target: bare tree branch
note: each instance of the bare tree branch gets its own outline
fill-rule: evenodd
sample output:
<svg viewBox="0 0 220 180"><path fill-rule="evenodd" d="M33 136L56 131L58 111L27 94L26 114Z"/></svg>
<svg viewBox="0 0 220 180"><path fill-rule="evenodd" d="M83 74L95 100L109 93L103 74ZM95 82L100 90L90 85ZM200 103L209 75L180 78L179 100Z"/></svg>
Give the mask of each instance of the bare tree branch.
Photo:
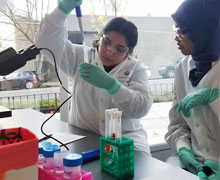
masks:
<svg viewBox="0 0 220 180"><path fill-rule="evenodd" d="M128 2L128 0L126 0L124 6L123 10L122 11L122 15L123 15L126 9Z"/></svg>
<svg viewBox="0 0 220 180"><path fill-rule="evenodd" d="M7 9L6 11L0 10L1 15L6 18L10 21L6 22L0 22L11 25L10 24L14 26L17 30L19 32L26 38L26 40L30 42L30 43L34 43L35 29L36 31L37 26L39 26L39 15L38 17L39 12L41 16L40 18L42 18L44 14L43 10L44 10L45 3L47 3L47 11L48 13L50 2L50 0L46 1L47 0L23 0L20 2L25 4L25 5L23 9L20 8L15 6L13 2L14 1L8 0L6 5ZM37 8L39 7L39 3L41 7L42 8ZM39 2L41 1L41 5Z"/></svg>
<svg viewBox="0 0 220 180"><path fill-rule="evenodd" d="M105 13L105 16L107 16L107 12L106 1L104 0L103 1Z"/></svg>

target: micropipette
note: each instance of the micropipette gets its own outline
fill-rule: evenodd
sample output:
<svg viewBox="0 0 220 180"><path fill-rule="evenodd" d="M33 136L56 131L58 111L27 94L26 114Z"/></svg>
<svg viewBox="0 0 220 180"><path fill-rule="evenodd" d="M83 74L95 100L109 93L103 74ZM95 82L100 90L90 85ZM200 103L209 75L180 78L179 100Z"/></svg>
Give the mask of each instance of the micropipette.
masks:
<svg viewBox="0 0 220 180"><path fill-rule="evenodd" d="M82 39L82 43L84 47L84 62L89 63L89 58L88 56L89 50L85 43L84 33L82 23L82 15L80 6L76 6L78 7L75 7L75 10L78 21L79 26L81 34Z"/></svg>
<svg viewBox="0 0 220 180"><path fill-rule="evenodd" d="M75 10L78 21L79 26L81 34L83 44L84 42L84 33L82 23L82 15L80 6L76 6L78 7L75 7Z"/></svg>

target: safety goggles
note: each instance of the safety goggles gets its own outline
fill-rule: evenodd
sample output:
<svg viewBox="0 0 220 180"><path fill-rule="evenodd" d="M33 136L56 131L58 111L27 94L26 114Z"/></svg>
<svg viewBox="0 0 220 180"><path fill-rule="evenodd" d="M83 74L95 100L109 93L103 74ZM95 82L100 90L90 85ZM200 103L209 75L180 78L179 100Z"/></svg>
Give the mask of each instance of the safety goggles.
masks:
<svg viewBox="0 0 220 180"><path fill-rule="evenodd" d="M113 52L115 56L123 57L126 56L129 50L130 49L122 48L124 47L119 47L113 48L112 45L111 41L103 35L101 38L101 46L105 48L109 51L111 48L112 54Z"/></svg>
<svg viewBox="0 0 220 180"><path fill-rule="evenodd" d="M176 34L179 40L182 40L184 35L182 31L179 27L174 24L173 26L173 30Z"/></svg>

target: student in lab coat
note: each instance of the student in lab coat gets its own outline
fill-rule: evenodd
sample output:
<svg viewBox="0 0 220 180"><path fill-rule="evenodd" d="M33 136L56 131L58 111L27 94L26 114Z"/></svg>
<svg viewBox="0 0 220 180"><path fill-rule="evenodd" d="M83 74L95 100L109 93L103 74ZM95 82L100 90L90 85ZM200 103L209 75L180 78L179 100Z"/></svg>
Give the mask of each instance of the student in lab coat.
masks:
<svg viewBox="0 0 220 180"><path fill-rule="evenodd" d="M39 48L42 47L50 49L54 53L59 68L68 76L73 79L73 88L69 123L80 128L89 130L101 135L105 135L105 109L118 108L122 113L122 131L123 135L134 140L135 149L145 152L150 155L150 151L147 139L147 135L141 124L141 118L149 112L152 104L152 98L149 92L148 85L148 77L143 63L131 56L134 48L137 42L138 34L136 26L131 22L123 18L114 18L104 27L102 35L96 48L89 48L89 58L92 63L85 63L84 58L84 46L73 44L68 40L64 38L65 31L64 24L68 14L77 6L81 4L82 0L63 0L53 12L45 17L41 22L39 31L36 37L36 44ZM51 54L46 51L42 51L48 60L53 61Z"/></svg>
<svg viewBox="0 0 220 180"><path fill-rule="evenodd" d="M185 56L176 67L175 72L174 98L172 107L169 113L170 124L165 138L168 143L175 152L176 155L168 158L167 162L180 166L192 173L197 174L199 173L199 177L202 178L212 180L216 179L219 172L220 138L220 123L219 119L220 111L220 100L219 96L220 78L220 65L219 61L220 45L220 30L219 23L220 1L216 0L185 0L172 16L172 17L175 22L174 29L177 34L175 39L180 50ZM208 177L203 172L203 166L209 166L213 171L212 175Z"/></svg>

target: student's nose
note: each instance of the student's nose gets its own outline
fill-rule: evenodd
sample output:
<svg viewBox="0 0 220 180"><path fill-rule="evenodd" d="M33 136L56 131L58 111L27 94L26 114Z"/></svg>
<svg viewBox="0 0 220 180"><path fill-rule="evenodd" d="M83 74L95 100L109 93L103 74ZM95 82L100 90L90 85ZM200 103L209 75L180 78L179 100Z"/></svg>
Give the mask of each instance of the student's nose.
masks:
<svg viewBox="0 0 220 180"><path fill-rule="evenodd" d="M108 45L106 54L109 55L113 56L116 52L115 48L111 47L113 46L109 46Z"/></svg>

